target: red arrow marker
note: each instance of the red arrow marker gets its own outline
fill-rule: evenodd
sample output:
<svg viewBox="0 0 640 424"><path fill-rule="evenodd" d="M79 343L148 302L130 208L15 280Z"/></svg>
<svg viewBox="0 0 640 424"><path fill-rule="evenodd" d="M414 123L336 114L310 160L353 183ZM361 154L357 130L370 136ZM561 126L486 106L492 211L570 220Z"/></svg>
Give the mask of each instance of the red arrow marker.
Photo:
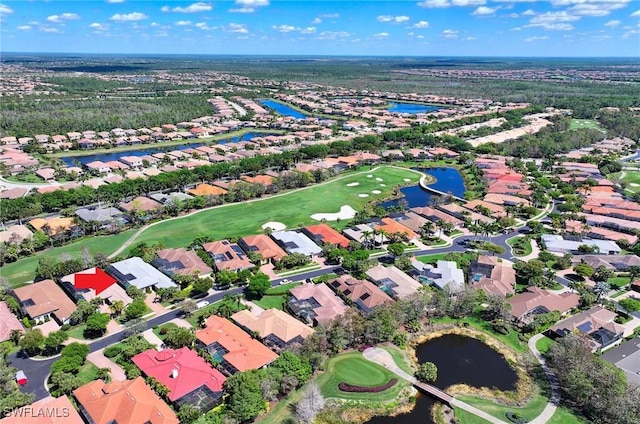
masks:
<svg viewBox="0 0 640 424"><path fill-rule="evenodd" d="M94 289L97 295L109 287L117 281L114 278L107 274L99 268L95 268L94 272L88 273L77 273L75 276L75 280L74 285L76 289Z"/></svg>

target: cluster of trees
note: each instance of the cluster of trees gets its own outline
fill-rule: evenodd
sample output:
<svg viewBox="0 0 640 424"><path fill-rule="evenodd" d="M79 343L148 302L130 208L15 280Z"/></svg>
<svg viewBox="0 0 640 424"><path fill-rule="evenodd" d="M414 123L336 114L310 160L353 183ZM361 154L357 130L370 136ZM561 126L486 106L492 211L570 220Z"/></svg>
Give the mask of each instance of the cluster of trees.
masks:
<svg viewBox="0 0 640 424"><path fill-rule="evenodd" d="M598 121L614 135L622 137L627 137L633 140L637 140L640 139L640 117L637 113L633 114L629 109L624 109L619 112L599 112Z"/></svg>
<svg viewBox="0 0 640 424"><path fill-rule="evenodd" d="M640 422L640 390L628 383L624 371L592 354L588 340L583 336L571 333L554 343L547 353L548 358L547 362L555 374L564 393L564 397L577 410L594 422L606 424L634 424Z"/></svg>
<svg viewBox="0 0 640 424"><path fill-rule="evenodd" d="M488 149L492 149L494 153L521 158L543 158L554 157L554 155L589 146L605 138L605 135L600 131L593 129L580 129L572 131L558 132L554 127L547 127L534 134L527 134L517 139L504 142L497 145L485 146L481 149L484 151Z"/></svg>
<svg viewBox="0 0 640 424"><path fill-rule="evenodd" d="M31 393L24 393L20 391L15 379L17 369L9 365L6 355L8 352L2 349L0 357L0 410L5 411L11 411L17 408L30 404L35 400L35 396Z"/></svg>
<svg viewBox="0 0 640 424"><path fill-rule="evenodd" d="M74 342L66 346L62 349L60 358L51 364L51 373L49 377L49 388L52 395L57 397L62 395L69 394L74 390L87 382L82 380L78 375L82 366L85 364L89 349L88 345ZM96 379L103 379L106 381L110 380L109 368L101 368L96 376Z"/></svg>

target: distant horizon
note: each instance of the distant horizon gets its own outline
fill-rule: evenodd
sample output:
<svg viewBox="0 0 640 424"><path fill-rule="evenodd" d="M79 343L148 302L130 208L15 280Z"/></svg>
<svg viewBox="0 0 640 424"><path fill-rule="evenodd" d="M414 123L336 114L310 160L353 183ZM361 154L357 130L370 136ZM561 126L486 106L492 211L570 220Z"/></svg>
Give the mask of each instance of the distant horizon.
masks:
<svg viewBox="0 0 640 424"><path fill-rule="evenodd" d="M416 0L409 1L373 0L330 1L312 0L220 0L215 2L187 0L55 0L45 1L3 0L0 6L3 50L14 52L56 52L63 49L80 54L109 54L298 55L383 57L387 56L520 57L568 58L605 57L640 57L640 2L629 0Z"/></svg>

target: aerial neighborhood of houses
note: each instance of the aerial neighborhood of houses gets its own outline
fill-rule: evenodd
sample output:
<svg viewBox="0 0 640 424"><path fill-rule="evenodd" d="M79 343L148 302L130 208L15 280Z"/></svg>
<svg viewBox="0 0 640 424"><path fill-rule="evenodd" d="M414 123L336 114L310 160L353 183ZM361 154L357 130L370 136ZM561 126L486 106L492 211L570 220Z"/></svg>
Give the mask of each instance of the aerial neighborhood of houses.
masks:
<svg viewBox="0 0 640 424"><path fill-rule="evenodd" d="M274 404L325 370L314 362L315 354L329 357L382 342L404 346L424 317L436 323L446 315L461 328L478 322L477 310L496 311L489 325L494 336L513 334L526 352L526 340L540 333L552 343L570 335L581 335L590 350L621 369L632 383L640 383L640 257L635 254L640 230L640 204L599 166L584 159L596 154L618 159L634 156L637 140L613 136L551 158L516 158L477 146L497 145L545 130L572 111L555 109L538 110L525 103L498 103L486 100L346 89L290 82L271 92L271 104L229 89L211 88L211 115L147 128L96 131L88 128L62 134L6 135L0 139L2 231L3 294L0 303L0 341L8 345L6 356L17 370L18 390L33 407L68 411L63 420L43 419L38 423L190 423L213 410L227 408L239 422L248 422L268 410L265 406L246 416L233 409L250 377L259 375L262 405ZM404 316L416 312L410 322L399 322L388 337L379 335L383 326L362 326L362 337L348 323L387 319L381 310ZM463 146L441 142L419 144L405 139L413 129L433 124L433 137L462 138ZM206 73L210 83L242 88L268 84L229 74ZM441 105L433 110L411 114L386 110L389 102ZM81 287L87 275L104 275L114 283L103 289ZM303 114L298 118L273 111L272 102ZM520 127L507 126L506 112L520 114ZM344 323L343 345L327 340ZM36 175L39 183L21 183L20 175ZM18 423L18 413L0 419L0 424ZM308 376L295 368L307 360ZM117 160L98 159L104 153L116 154ZM157 153L141 154L144 148L157 149ZM470 136L481 127L484 136Z"/></svg>

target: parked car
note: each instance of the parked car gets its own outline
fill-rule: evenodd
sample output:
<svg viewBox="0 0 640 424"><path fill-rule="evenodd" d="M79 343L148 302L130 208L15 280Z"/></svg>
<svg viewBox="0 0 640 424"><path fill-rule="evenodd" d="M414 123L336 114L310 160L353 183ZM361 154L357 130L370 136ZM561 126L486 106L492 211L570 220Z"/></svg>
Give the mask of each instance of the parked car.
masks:
<svg viewBox="0 0 640 424"><path fill-rule="evenodd" d="M283 285L290 284L292 281L288 279L284 278L286 279L281 280L279 283L279 285Z"/></svg>
<svg viewBox="0 0 640 424"><path fill-rule="evenodd" d="M203 308L209 305L209 301L204 300L196 303L196 307L199 309Z"/></svg>
<svg viewBox="0 0 640 424"><path fill-rule="evenodd" d="M25 385L28 381L26 376L23 370L19 370L16 374L16 382L21 386Z"/></svg>

